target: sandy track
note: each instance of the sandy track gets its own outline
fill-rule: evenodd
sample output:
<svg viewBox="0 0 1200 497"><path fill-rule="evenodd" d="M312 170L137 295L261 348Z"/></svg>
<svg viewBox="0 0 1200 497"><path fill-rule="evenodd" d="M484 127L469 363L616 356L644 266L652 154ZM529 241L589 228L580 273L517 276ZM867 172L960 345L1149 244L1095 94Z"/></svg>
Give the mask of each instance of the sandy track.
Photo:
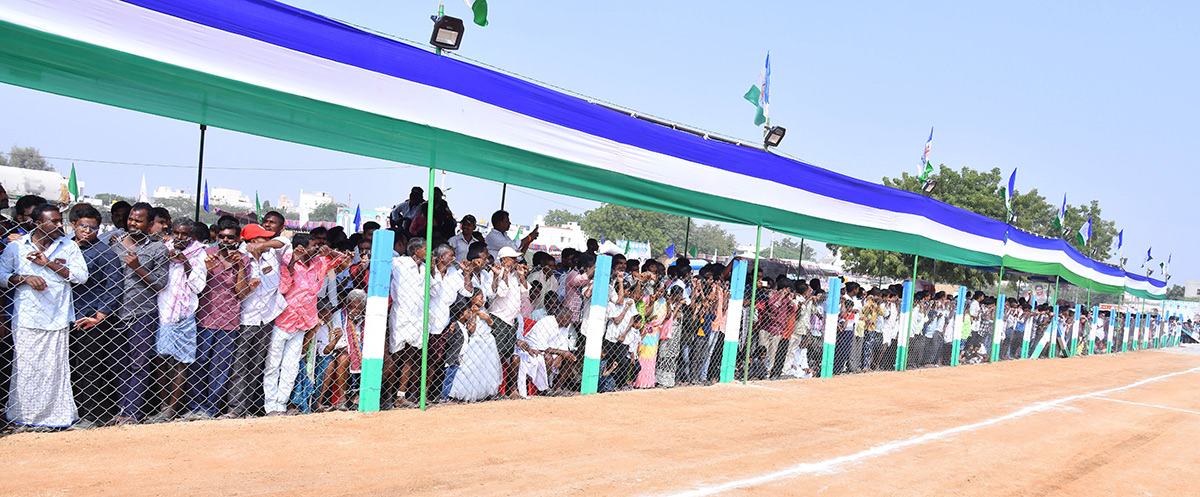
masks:
<svg viewBox="0 0 1200 497"><path fill-rule="evenodd" d="M522 495L673 494L763 475L795 466L855 454L875 446L1003 416L1038 402L1124 386L1144 379L1200 367L1200 354L1151 351L1120 355L864 374L823 380L793 380L482 404L368 414L336 413L295 417L110 428L81 432L15 435L0 439L0 495ZM1195 495L1191 482L1199 473L1190 463L1200 436L1200 415L1101 399L1080 399L1059 407L837 467L831 473L803 475L730 491L736 495L1101 495ZM1190 393L1200 374L1187 373L1111 394L1107 398L1200 412L1200 398Z"/></svg>

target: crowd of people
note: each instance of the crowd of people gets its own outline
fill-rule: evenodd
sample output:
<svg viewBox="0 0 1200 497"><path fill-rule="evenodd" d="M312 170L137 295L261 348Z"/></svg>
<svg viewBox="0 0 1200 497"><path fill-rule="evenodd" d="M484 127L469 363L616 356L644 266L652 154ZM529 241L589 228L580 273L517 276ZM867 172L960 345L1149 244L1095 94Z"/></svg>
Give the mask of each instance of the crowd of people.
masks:
<svg viewBox="0 0 1200 497"><path fill-rule="evenodd" d="M286 233L283 215L272 210L250 224L226 215L210 226L144 203L115 202L108 210L112 228L105 231L104 214L88 203L60 207L29 194L12 205L12 219L0 216L4 247L0 265L3 353L12 366L0 365L8 420L20 431L302 413L355 408L359 394L367 295L372 276L372 253L390 253L381 409L409 407L421 402L454 403L579 392L587 337L602 340L599 392L710 383L719 379L727 324L742 321L736 375L750 379L818 376L822 359L828 296L820 279L748 278L743 315L728 317L734 264L707 263L695 271L688 258L628 260L615 245L589 240L586 247L564 249L559 257L529 250L538 230L516 241L508 237L509 213L495 211L488 234L479 233L474 215L455 218L440 191L433 191L434 215L428 219L424 190L417 188L391 214L387 228L370 221L350 235L341 227ZM953 328L955 301L943 293L918 292L910 324L901 322L902 285L867 289L851 281L841 290L834 363L834 374L893 368L900 336L910 329L908 366L949 364L953 340L962 338L961 362L985 361L991 349L996 300L977 291L968 302L960 331ZM1028 326L1034 343L1049 333L1064 354L1070 342L1069 321L1078 320L1102 343L1122 337L1105 319L1092 331L1088 317L1059 312L1060 325L1052 328L1046 306L1014 300L1007 302L1002 358L1018 357ZM597 259L611 255L605 316L592 318ZM374 248L375 231L391 230L393 247ZM8 207L8 196L0 186L0 209Z"/></svg>

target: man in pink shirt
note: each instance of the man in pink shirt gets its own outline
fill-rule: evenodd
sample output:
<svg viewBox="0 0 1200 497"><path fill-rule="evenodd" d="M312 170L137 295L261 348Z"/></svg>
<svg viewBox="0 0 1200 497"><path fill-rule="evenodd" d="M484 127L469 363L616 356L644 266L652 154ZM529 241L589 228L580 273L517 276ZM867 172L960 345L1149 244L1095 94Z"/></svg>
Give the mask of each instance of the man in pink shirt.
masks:
<svg viewBox="0 0 1200 497"><path fill-rule="evenodd" d="M325 245L316 250L309 234L300 232L292 240L293 252L290 257L285 256L285 266L281 269L279 289L286 301L286 307L275 321L268 353L264 379L265 409L268 415L280 415L284 413L299 369L299 362L306 334L315 329L318 323L317 306L317 296L330 269L336 268L335 272L342 272L344 263L350 259L340 252L330 251Z"/></svg>

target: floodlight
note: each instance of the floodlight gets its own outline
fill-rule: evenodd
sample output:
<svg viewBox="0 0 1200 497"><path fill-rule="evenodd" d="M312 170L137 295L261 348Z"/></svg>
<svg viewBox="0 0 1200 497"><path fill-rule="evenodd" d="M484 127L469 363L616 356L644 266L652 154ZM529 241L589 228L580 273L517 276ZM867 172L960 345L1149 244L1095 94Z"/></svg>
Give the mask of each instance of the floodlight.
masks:
<svg viewBox="0 0 1200 497"><path fill-rule="evenodd" d="M462 20L451 16L433 16L432 18L435 24L430 43L439 48L447 50L457 50L461 43L462 34L464 33L464 25Z"/></svg>
<svg viewBox="0 0 1200 497"><path fill-rule="evenodd" d="M922 193L925 195L929 195L933 192L937 185L937 180L930 179L925 182L922 188Z"/></svg>
<svg viewBox="0 0 1200 497"><path fill-rule="evenodd" d="M764 144L765 148L776 147L780 144L786 132L786 129L780 126L773 126L768 128L767 129Z"/></svg>

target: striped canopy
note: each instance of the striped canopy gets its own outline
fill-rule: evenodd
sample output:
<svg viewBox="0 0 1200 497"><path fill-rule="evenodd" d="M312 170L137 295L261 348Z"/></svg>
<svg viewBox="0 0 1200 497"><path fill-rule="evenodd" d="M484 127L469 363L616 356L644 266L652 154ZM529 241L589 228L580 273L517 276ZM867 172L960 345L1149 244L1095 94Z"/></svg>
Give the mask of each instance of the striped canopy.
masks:
<svg viewBox="0 0 1200 497"><path fill-rule="evenodd" d="M909 192L882 186L759 150L710 139L649 122L529 82L356 29L309 12L266 0L6 0L0 8L0 80L10 84L143 112L298 143L453 172L561 194L711 220L762 226L787 234L844 245L917 254L964 265L1010 267L1017 270L1060 277L1076 285L1105 293L1129 292L1142 297L1163 299L1167 285L1089 259L1063 241L1022 234L1004 223Z"/></svg>

